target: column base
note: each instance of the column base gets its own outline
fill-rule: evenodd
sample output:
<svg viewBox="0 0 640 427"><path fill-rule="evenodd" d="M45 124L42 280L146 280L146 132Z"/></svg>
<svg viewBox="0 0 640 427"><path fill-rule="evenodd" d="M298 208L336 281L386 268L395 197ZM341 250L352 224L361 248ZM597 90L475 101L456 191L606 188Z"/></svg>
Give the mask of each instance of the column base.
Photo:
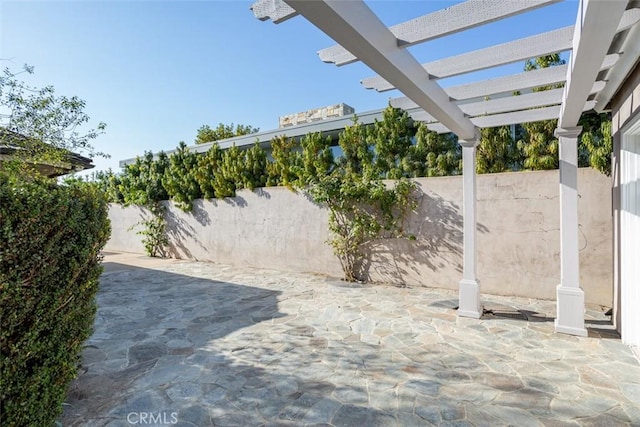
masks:
<svg viewBox="0 0 640 427"><path fill-rule="evenodd" d="M581 288L558 286L557 287L557 315L554 323L556 332L580 336L586 336L588 335L584 322L585 305L584 300L584 293Z"/></svg>
<svg viewBox="0 0 640 427"><path fill-rule="evenodd" d="M459 307L457 313L457 315L461 317L480 318L482 314L482 309L480 301L480 283L476 280L462 279L459 284Z"/></svg>

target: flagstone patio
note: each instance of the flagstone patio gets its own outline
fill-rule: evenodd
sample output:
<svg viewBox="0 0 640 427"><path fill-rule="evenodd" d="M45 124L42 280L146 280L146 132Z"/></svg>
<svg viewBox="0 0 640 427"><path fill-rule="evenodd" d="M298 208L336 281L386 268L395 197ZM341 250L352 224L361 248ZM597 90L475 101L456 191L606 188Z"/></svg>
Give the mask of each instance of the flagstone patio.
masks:
<svg viewBox="0 0 640 427"><path fill-rule="evenodd" d="M150 259L136 255L106 254L94 334L86 344L80 377L71 386L61 423L65 426L116 426L151 425L204 426L318 425L335 426L579 426L640 426L640 363L612 331L603 308L591 307L586 316L589 338L554 333L555 302L512 298L483 296L485 313L480 320L456 317L457 293L434 289L352 284L321 276L184 261Z"/></svg>

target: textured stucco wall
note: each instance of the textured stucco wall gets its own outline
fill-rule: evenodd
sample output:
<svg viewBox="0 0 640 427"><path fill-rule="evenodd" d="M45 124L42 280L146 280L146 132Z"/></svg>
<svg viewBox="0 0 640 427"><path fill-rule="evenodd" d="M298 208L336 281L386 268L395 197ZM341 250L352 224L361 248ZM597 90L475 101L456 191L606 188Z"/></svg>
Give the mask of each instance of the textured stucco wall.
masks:
<svg viewBox="0 0 640 427"><path fill-rule="evenodd" d="M327 244L327 212L300 195L283 188L266 188L254 192L243 190L234 199L196 202L192 213L186 214L168 204L168 220L172 245L171 256L286 270L313 272L341 276L340 264ZM558 171L543 171L482 175L478 176L478 276L483 292L549 299L555 299L555 288L560 281ZM409 218L407 228L418 240L387 240L371 247L363 269L369 280L457 289L462 269L462 177L419 178L419 210ZM610 178L590 169L579 169L579 201L581 281L587 302L610 306L612 299ZM143 249L135 232L127 230L145 214L141 209L113 206L110 212L113 234L106 250L142 253Z"/></svg>

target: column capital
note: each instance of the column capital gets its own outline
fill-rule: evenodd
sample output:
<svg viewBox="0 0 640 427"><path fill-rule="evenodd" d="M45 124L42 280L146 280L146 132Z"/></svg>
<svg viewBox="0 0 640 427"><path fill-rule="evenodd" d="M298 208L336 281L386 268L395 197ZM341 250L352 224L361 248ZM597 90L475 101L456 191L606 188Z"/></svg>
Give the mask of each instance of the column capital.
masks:
<svg viewBox="0 0 640 427"><path fill-rule="evenodd" d="M576 126L578 127L556 128L553 135L559 138L561 137L566 138L577 138L582 131L582 126Z"/></svg>
<svg viewBox="0 0 640 427"><path fill-rule="evenodd" d="M462 147L473 148L478 146L481 136L479 131L476 127L475 132L475 136L474 138L464 139L459 139L458 142Z"/></svg>

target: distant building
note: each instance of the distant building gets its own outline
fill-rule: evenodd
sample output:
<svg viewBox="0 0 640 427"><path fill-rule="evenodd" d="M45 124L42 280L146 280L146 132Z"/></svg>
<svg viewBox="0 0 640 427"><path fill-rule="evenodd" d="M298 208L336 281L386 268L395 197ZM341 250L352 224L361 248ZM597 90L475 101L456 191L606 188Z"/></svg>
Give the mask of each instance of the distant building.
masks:
<svg viewBox="0 0 640 427"><path fill-rule="evenodd" d="M355 109L352 107L343 103L340 103L324 107L308 110L304 112L300 112L286 115L279 117L279 128L283 128L333 118L338 118L347 115L351 115L355 113Z"/></svg>

